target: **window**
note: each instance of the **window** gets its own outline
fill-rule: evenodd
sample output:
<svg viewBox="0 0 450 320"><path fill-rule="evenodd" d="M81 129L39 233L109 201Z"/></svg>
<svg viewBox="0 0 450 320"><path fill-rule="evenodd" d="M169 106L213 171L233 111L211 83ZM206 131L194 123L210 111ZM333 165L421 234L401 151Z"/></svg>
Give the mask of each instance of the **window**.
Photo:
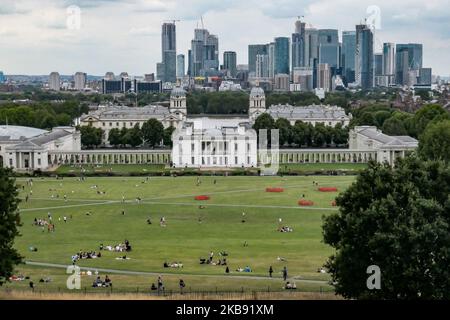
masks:
<svg viewBox="0 0 450 320"><path fill-rule="evenodd" d="M251 148L251 147L250 143L247 143L247 152L250 152Z"/></svg>
<svg viewBox="0 0 450 320"><path fill-rule="evenodd" d="M105 122L104 123L103 121L102 126L105 127Z"/></svg>
<svg viewBox="0 0 450 320"><path fill-rule="evenodd" d="M13 164L13 163L12 159L9 159L9 165L12 166Z"/></svg>
<svg viewBox="0 0 450 320"><path fill-rule="evenodd" d="M235 157L235 165L239 164L238 163L238 157Z"/></svg>
<svg viewBox="0 0 450 320"><path fill-rule="evenodd" d="M116 126L119 127L119 122L116 122Z"/></svg>
<svg viewBox="0 0 450 320"><path fill-rule="evenodd" d="M193 153L195 150L195 146L193 142L191 145L191 152Z"/></svg>
<svg viewBox="0 0 450 320"><path fill-rule="evenodd" d="M39 166L41 166L41 160L39 157L37 160Z"/></svg>
<svg viewBox="0 0 450 320"><path fill-rule="evenodd" d="M238 150L238 145L239 144L235 143L235 152L239 151Z"/></svg>
<svg viewBox="0 0 450 320"><path fill-rule="evenodd" d="M191 157L191 164L194 165L195 163L195 158L193 157Z"/></svg>
<svg viewBox="0 0 450 320"><path fill-rule="evenodd" d="M111 121L109 124L110 128L112 125Z"/></svg>
<svg viewBox="0 0 450 320"><path fill-rule="evenodd" d="M131 121L130 123L130 127L133 127L133 123Z"/></svg>
<svg viewBox="0 0 450 320"><path fill-rule="evenodd" d="M247 157L247 164L250 164L250 157Z"/></svg>

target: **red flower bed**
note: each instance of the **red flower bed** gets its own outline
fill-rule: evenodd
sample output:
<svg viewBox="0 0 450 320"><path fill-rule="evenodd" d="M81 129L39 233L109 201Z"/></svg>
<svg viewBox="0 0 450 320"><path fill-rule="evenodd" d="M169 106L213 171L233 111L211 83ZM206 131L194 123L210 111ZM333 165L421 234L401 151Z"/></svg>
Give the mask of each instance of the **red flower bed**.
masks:
<svg viewBox="0 0 450 320"><path fill-rule="evenodd" d="M298 203L301 206L313 206L314 204L314 202L309 200L307 200L301 199L303 200L299 200Z"/></svg>
<svg viewBox="0 0 450 320"><path fill-rule="evenodd" d="M337 206L336 201L332 201L331 204L332 206L336 206L336 204Z"/></svg>
<svg viewBox="0 0 450 320"><path fill-rule="evenodd" d="M284 189L283 188L269 187L267 189L266 187L266 192L284 192Z"/></svg>
<svg viewBox="0 0 450 320"><path fill-rule="evenodd" d="M322 192L336 192L339 190L335 187L319 187L319 189L318 190Z"/></svg>
<svg viewBox="0 0 450 320"><path fill-rule="evenodd" d="M205 195L198 195L200 196L195 196L195 200L209 200L210 198L209 196Z"/></svg>

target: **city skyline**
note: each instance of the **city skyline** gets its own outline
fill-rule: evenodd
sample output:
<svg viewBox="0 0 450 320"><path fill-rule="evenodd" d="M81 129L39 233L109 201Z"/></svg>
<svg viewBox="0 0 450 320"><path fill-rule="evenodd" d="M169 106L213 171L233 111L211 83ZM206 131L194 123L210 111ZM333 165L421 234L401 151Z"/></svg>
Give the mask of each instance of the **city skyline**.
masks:
<svg viewBox="0 0 450 320"><path fill-rule="evenodd" d="M0 44L3 49L0 53L0 69L6 74L48 74L54 70L62 74L73 74L78 71L86 72L91 75L104 75L108 70L118 74L124 70L131 75L142 75L148 73L156 73L156 63L161 61L161 24L168 20L177 19L176 53L187 55L191 43L193 31L197 26L201 28L200 17L203 16L204 28L219 37L219 61L223 65L223 52L234 50L237 54L237 64L247 64L248 44L268 43L277 37L290 37L294 31L297 16L304 16L303 21L319 29L339 29L339 41L342 41L342 32L355 30L355 26L372 15L365 10L373 3L366 1L358 2L332 3L328 1L267 1L262 4L250 1L243 4L233 0L224 2L212 1L203 3L199 1L189 1L190 10L179 10L180 1L105 0L92 3L83 0L67 1L46 0L38 6L27 0L17 3L7 0L2 0L0 11ZM443 9L446 1L435 1L430 4L422 4L418 1L408 2L408 9L402 4L378 1L382 27L375 32L374 52L381 53L383 42L404 43L423 43L423 65L433 68L433 74L445 76L450 75L450 66L445 60L450 50L449 19ZM66 8L76 4L81 10L81 29L68 29ZM354 20L343 14L352 7ZM421 28L421 20L428 22L429 28ZM135 17L119 20L120 16L131 15ZM252 14L245 13L245 9L252 9ZM414 16L414 22L407 19Z"/></svg>

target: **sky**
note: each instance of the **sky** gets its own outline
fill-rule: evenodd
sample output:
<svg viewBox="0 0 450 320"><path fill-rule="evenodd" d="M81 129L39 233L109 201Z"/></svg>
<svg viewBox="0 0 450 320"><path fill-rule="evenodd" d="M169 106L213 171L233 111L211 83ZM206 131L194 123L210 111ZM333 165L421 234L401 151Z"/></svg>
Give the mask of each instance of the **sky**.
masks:
<svg viewBox="0 0 450 320"><path fill-rule="evenodd" d="M375 51L381 51L382 42L407 43L424 43L423 67L433 67L433 73L450 77L450 0L277 0L55 0L0 0L0 69L6 74L48 74L54 70L66 75L81 71L93 75L103 75L109 71L119 74L124 71L132 75L141 76L147 73L156 72L156 63L161 60L161 23L170 20L177 20L177 53L187 54L196 27L201 25L201 16L205 28L219 37L220 60L222 64L223 51L236 51L238 64L247 64L248 44L269 43L277 36L291 36L297 17L303 16L302 20L314 27L344 30L355 30L355 25L367 19L376 25L375 38Z"/></svg>

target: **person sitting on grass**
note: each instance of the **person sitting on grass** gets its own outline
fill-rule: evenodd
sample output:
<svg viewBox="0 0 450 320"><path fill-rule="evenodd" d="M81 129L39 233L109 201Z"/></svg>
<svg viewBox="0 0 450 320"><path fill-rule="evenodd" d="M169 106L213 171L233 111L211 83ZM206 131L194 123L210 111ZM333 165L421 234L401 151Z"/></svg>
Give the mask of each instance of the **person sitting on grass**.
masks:
<svg viewBox="0 0 450 320"><path fill-rule="evenodd" d="M104 280L105 286L113 287L112 286L112 282L110 278L109 279L108 275L105 276L105 282Z"/></svg>
<svg viewBox="0 0 450 320"><path fill-rule="evenodd" d="M247 265L244 269L244 272L252 272L252 269L248 266Z"/></svg>
<svg viewBox="0 0 450 320"><path fill-rule="evenodd" d="M288 281L287 283L286 281L285 289L297 289L296 285L295 283L291 283Z"/></svg>

